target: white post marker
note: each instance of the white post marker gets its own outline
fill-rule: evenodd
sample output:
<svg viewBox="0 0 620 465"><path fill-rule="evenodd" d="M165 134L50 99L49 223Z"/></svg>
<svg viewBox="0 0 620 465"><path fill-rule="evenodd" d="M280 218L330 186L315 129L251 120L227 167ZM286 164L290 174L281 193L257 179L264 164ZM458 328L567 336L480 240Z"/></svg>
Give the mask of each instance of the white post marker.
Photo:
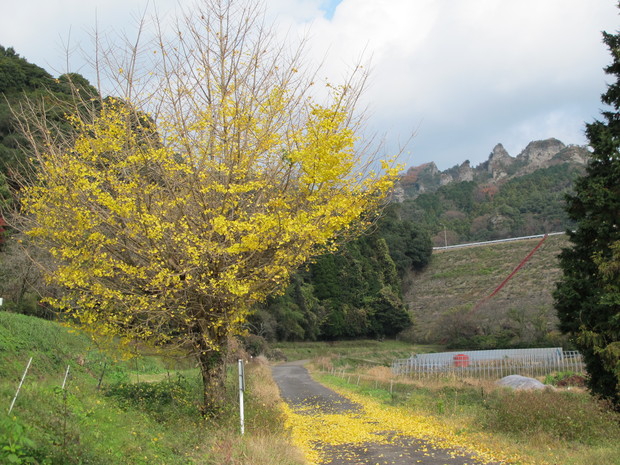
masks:
<svg viewBox="0 0 620 465"><path fill-rule="evenodd" d="M33 357L30 357L26 368L21 379L14 397L11 403L11 404L8 412L9 416L14 406L16 400L25 378L30 366L33 359Z"/></svg>
<svg viewBox="0 0 620 465"><path fill-rule="evenodd" d="M244 394L245 386L244 367L244 363L242 359L238 360L239 384L239 391L240 413L240 430L242 436L244 433Z"/></svg>
<svg viewBox="0 0 620 465"><path fill-rule="evenodd" d="M66 382L68 377L70 366L71 365L68 365L66 371L62 385L62 390L66 389L65 388Z"/></svg>

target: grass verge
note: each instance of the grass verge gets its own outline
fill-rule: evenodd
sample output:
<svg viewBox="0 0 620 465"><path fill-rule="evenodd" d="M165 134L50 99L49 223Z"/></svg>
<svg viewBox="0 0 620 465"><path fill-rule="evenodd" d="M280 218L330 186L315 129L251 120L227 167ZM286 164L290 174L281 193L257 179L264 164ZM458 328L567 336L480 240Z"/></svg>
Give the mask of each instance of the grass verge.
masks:
<svg viewBox="0 0 620 465"><path fill-rule="evenodd" d="M198 413L201 391L199 372L186 363L176 371L163 360L153 356L125 361L96 349L87 337L51 322L21 315L0 312L0 464L78 465L301 465L304 459L289 444L288 432L284 429L277 388L271 379L269 367L259 359L247 366L245 436L239 434L238 395L235 376L228 376L226 407L218 419L204 419ZM10 417L7 412L30 355L33 360ZM71 371L65 390L61 387L67 365Z"/></svg>
<svg viewBox="0 0 620 465"><path fill-rule="evenodd" d="M578 465L593 463L600 465L620 465L620 415L581 389L564 389L536 391L515 391L497 387L492 381L472 379L460 380L453 378L414 381L393 377L388 369L373 367L335 376L326 374L316 374L320 381L332 387L368 397L406 413L433 417L449 427L455 435L466 435L473 439L481 449L510 456L521 457L524 463Z"/></svg>
<svg viewBox="0 0 620 465"><path fill-rule="evenodd" d="M287 360L313 360L322 359L332 367L345 368L370 365L383 366L390 366L393 360L399 358L406 358L415 353L425 353L441 351L445 347L437 345L415 345L407 342L396 340L353 340L351 341L312 342L286 342L274 343L273 347L283 353Z"/></svg>

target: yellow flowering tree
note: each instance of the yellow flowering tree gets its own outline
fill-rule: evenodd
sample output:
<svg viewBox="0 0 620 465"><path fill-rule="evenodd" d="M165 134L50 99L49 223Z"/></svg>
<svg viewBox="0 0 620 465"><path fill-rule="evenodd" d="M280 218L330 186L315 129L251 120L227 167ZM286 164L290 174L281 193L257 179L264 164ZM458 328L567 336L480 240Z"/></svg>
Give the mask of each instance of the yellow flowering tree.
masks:
<svg viewBox="0 0 620 465"><path fill-rule="evenodd" d="M314 83L300 74L300 54L286 55L283 48L275 48L248 3L209 1L176 24L185 24L167 41L163 32L156 39L156 48L131 46L126 63L106 55L122 97L92 102L92 112L81 112L69 118L74 130L61 139L48 129L39 109L23 126L36 148L37 181L20 190L26 231L35 242L49 250L56 261L49 278L67 288L67 294L55 303L93 333L145 341L163 348L177 347L196 357L203 375L205 411L216 408L220 400L227 337L242 328L251 305L284 287L293 271L314 255L336 246L341 238L360 232L370 213L377 211L391 186L398 168L384 162L380 174L363 169L366 155L355 148L357 123L351 114L360 86L349 83L330 90L330 97L320 104L309 96ZM146 62L140 53L149 53L151 67L145 70Z"/></svg>

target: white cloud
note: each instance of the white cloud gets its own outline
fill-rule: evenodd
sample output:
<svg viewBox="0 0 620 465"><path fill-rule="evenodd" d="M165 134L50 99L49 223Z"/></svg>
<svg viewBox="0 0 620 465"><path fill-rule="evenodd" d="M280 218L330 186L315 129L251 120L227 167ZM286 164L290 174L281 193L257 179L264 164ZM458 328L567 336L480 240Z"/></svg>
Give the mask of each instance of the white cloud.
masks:
<svg viewBox="0 0 620 465"><path fill-rule="evenodd" d="M600 30L616 31L619 11L612 0L466 0L267 0L268 18L278 20L279 30L288 32L290 37L308 35L310 59L319 61L325 58L324 74L334 81L338 81L363 54L372 59L373 71L365 101L371 108L371 128L387 136L387 147L393 150L417 128L417 134L410 146L412 157L406 161L415 164L433 160L444 168L469 158L474 164L483 161L496 143L501 142L515 154L533 138L556 137L567 143L584 143L582 123L598 116L600 94L605 90L605 76L602 69L611 59L601 40ZM48 69L64 70L61 36L67 40L69 27L74 41L87 43L83 31L93 29L96 11L101 29L123 28L131 31L134 17L146 6L146 0L61 0L31 0L12 4L11 12L0 17L0 45L14 46L19 54ZM175 0L150 0L164 14L175 8Z"/></svg>

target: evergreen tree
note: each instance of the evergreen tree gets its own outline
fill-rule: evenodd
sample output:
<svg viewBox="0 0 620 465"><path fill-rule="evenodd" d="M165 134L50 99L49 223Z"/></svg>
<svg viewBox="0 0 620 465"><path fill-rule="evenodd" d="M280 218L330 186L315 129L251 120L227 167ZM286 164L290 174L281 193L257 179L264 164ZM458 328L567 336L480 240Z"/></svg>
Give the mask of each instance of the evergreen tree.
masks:
<svg viewBox="0 0 620 465"><path fill-rule="evenodd" d="M616 253L620 237L620 34L603 33L604 41L611 51L613 62L604 71L616 79L602 96L602 101L612 108L602 113L604 121L596 121L586 126L586 133L593 151L591 160L585 175L576 182L574 195L567 197L567 212L577 225L575 230L569 233L572 245L561 253L562 278L555 292L555 300L562 331L572 336L584 357L589 374L589 387L593 393L609 399L620 409L620 299L617 292L620 279L620 254Z"/></svg>
<svg viewBox="0 0 620 465"><path fill-rule="evenodd" d="M398 204L386 209L374 232L347 243L336 253L330 253L319 256L304 270L298 271L284 294L271 297L266 303L257 306L249 321L252 330L270 340L329 340L345 338L392 337L412 325L411 317L402 298L402 280L406 271L423 268L429 261L432 250L429 235L412 224L398 219Z"/></svg>
<svg viewBox="0 0 620 465"><path fill-rule="evenodd" d="M74 73L64 74L56 79L41 67L30 63L10 47L6 48L0 45L0 208L9 206L13 200L9 188L17 189L19 184L16 178L22 178L23 172L28 171L31 161L30 144L19 129L14 111L18 111L21 106L35 103L45 109L50 126L60 133L72 130L65 116L75 113L76 107L74 107L76 92L87 98L97 96L97 90L81 75Z"/></svg>

